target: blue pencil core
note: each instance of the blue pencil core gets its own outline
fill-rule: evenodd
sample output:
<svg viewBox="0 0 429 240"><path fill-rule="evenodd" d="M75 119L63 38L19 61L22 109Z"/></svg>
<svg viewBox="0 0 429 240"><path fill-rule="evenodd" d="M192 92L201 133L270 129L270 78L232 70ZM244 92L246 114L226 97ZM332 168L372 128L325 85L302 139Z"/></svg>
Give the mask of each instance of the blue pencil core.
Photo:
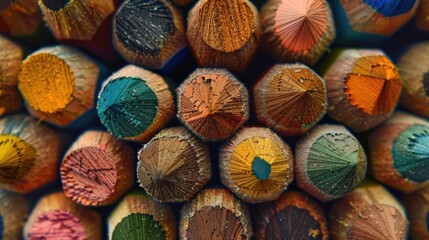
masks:
<svg viewBox="0 0 429 240"><path fill-rule="evenodd" d="M269 178L271 170L271 165L259 157L257 156L253 159L252 166L252 170L254 175L260 180L265 180Z"/></svg>
<svg viewBox="0 0 429 240"><path fill-rule="evenodd" d="M416 0L365 0L363 1L381 14L387 17L392 17L409 12L415 4Z"/></svg>

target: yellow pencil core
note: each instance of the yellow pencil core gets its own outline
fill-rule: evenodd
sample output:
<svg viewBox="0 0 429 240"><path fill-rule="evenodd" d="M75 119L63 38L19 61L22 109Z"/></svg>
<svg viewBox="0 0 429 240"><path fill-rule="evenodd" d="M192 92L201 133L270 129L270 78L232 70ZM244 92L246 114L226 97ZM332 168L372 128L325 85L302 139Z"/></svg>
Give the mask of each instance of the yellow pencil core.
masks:
<svg viewBox="0 0 429 240"><path fill-rule="evenodd" d="M35 149L29 144L20 138L12 135L0 135L0 183L14 183L18 181L30 171L34 164L35 159L37 154Z"/></svg>
<svg viewBox="0 0 429 240"><path fill-rule="evenodd" d="M73 99L72 95L75 87L73 74L70 68L64 60L53 54L47 53L38 53L27 58L22 64L18 78L18 86L25 99L31 107L38 111L46 113L54 113L63 110Z"/></svg>

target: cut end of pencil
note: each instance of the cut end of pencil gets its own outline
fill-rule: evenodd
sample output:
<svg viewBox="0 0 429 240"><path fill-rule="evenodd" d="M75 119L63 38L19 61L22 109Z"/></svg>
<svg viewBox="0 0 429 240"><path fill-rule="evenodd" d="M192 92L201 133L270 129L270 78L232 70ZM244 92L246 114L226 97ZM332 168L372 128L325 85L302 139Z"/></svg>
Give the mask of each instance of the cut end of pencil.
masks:
<svg viewBox="0 0 429 240"><path fill-rule="evenodd" d="M83 147L68 154L61 165L61 174L64 192L66 196L81 204L88 206L96 206L105 201L113 194L117 180L117 172L115 160L105 151L96 147Z"/></svg>
<svg viewBox="0 0 429 240"><path fill-rule="evenodd" d="M163 240L167 239L167 235L159 221L156 221L152 215L139 213L133 213L123 218L116 226L112 235L112 239L119 240L140 239L143 235L145 239L156 240Z"/></svg>
<svg viewBox="0 0 429 240"><path fill-rule="evenodd" d="M397 68L384 56L367 56L357 59L351 72L349 73L345 83L347 87L345 91L349 98L350 103L364 112L370 115L376 115L385 114L391 112L395 107L400 95L402 87L402 83Z"/></svg>
<svg viewBox="0 0 429 240"><path fill-rule="evenodd" d="M72 70L64 60L53 54L47 53L39 53L30 56L25 60L21 66L20 72L18 77L19 81L18 85L23 96L31 107L38 111L49 114L63 110L72 102L74 89L75 85L74 80L74 76Z"/></svg>
<svg viewBox="0 0 429 240"><path fill-rule="evenodd" d="M18 137L11 135L3 135L3 133L0 137L0 183L14 183L18 181L30 171L34 164L37 154L36 150L29 144L23 140Z"/></svg>
<svg viewBox="0 0 429 240"><path fill-rule="evenodd" d="M66 210L59 209L57 210L49 211L39 216L38 218L31 227L28 234L29 239L33 240L46 239L86 239L85 229L80 220L80 219L75 216Z"/></svg>

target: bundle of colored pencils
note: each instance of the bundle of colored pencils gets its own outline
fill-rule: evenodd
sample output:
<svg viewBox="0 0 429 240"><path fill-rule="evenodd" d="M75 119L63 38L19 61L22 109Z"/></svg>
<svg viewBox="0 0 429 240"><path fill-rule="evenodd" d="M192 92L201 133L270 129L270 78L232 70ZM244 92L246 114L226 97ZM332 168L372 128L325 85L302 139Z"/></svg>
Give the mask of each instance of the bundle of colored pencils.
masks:
<svg viewBox="0 0 429 240"><path fill-rule="evenodd" d="M251 239L262 240L315 239L322 240L365 239L382 240L429 239L429 0L82 0L0 0L0 240L100 240Z"/></svg>

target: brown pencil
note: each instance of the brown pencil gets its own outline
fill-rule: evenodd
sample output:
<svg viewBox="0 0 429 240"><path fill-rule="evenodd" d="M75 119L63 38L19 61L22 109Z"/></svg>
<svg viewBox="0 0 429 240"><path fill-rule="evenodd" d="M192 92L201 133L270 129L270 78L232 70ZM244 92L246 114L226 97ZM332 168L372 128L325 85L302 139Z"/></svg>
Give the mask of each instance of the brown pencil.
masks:
<svg viewBox="0 0 429 240"><path fill-rule="evenodd" d="M15 37L21 37L31 35L36 32L39 27L40 27L42 22L42 18L38 8L38 0L5 0L0 2L0 32Z"/></svg>
<svg viewBox="0 0 429 240"><path fill-rule="evenodd" d="M420 190L409 194L405 194L402 199L403 204L404 203L410 223L410 235L411 239L417 240L424 239L429 239L429 187L426 187Z"/></svg>
<svg viewBox="0 0 429 240"><path fill-rule="evenodd" d="M20 240L22 235L22 229L28 216L30 208L30 203L27 197L12 193L2 189L0 189L0 239L9 240Z"/></svg>

